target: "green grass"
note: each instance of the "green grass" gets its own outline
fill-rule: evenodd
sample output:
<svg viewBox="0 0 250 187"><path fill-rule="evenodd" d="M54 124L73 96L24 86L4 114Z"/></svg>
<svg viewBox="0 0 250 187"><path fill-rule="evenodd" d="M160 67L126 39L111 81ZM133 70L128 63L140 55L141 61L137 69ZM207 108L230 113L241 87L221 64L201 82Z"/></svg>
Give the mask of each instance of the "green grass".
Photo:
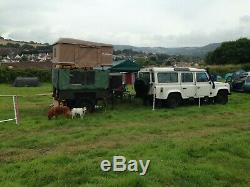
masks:
<svg viewBox="0 0 250 187"><path fill-rule="evenodd" d="M12 122L0 123L0 186L138 186L250 186L250 94L234 93L230 98L230 102L226 105L204 105L200 107L193 105L180 107L176 109L158 109L153 112L150 107L144 107L138 99L132 103L119 103L114 109L86 115L84 119L64 119L63 117L49 121L46 116L49 104L53 101L51 97L19 97L21 117L21 125L17 126ZM115 155L122 155L129 159L138 159L151 160L150 167L146 176L141 176L137 173L129 173L101 172L100 163L104 158L110 160ZM0 85L0 94L11 94L28 95L51 92L51 87L48 83L39 88L13 88L7 85ZM12 117L11 99L0 98L0 119Z"/></svg>

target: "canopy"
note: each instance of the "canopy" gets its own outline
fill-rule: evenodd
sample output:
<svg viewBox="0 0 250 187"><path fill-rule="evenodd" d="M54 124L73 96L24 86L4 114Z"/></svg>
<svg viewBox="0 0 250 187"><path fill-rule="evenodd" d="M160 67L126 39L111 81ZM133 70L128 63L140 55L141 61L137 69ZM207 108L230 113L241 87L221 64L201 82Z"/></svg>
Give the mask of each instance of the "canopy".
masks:
<svg viewBox="0 0 250 187"><path fill-rule="evenodd" d="M124 60L122 61L116 65L114 66L110 69L112 73L113 72L138 72L140 70L141 66L134 62L130 60Z"/></svg>

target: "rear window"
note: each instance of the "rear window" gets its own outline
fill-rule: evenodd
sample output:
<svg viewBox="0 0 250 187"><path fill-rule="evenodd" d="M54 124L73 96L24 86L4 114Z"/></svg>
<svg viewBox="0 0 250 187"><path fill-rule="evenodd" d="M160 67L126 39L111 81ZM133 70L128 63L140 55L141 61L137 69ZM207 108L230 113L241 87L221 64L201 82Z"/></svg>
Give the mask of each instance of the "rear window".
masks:
<svg viewBox="0 0 250 187"><path fill-rule="evenodd" d="M158 82L159 83L177 83L178 81L178 73L172 72L168 72L170 73L159 73L157 74Z"/></svg>
<svg viewBox="0 0 250 187"><path fill-rule="evenodd" d="M91 85L95 83L95 72L93 71L84 72L80 71L71 71L70 74L70 84L76 84L87 85Z"/></svg>

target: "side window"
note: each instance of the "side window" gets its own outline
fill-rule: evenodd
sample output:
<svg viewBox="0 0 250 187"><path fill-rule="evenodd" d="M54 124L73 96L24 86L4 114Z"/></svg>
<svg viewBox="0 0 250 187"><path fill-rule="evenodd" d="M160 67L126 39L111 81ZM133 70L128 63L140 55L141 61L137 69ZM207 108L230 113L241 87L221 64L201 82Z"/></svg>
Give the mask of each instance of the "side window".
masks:
<svg viewBox="0 0 250 187"><path fill-rule="evenodd" d="M193 81L193 73L182 73L181 75L181 79L182 83L192 83Z"/></svg>
<svg viewBox="0 0 250 187"><path fill-rule="evenodd" d="M95 84L95 72L93 71L86 72L76 71L74 70L70 72L70 84L78 84L87 85L91 85Z"/></svg>
<svg viewBox="0 0 250 187"><path fill-rule="evenodd" d="M172 72L168 72L170 73L159 73L157 74L158 82L159 83L177 83L178 81L178 73Z"/></svg>
<svg viewBox="0 0 250 187"><path fill-rule="evenodd" d="M196 78L197 82L208 82L209 80L207 74L204 72L200 72L196 73Z"/></svg>
<svg viewBox="0 0 250 187"><path fill-rule="evenodd" d="M85 82L87 85L91 85L95 84L95 72L93 71L88 71L90 72L86 72Z"/></svg>
<svg viewBox="0 0 250 187"><path fill-rule="evenodd" d="M83 74L79 71L71 71L70 74L70 84L84 84L85 82Z"/></svg>

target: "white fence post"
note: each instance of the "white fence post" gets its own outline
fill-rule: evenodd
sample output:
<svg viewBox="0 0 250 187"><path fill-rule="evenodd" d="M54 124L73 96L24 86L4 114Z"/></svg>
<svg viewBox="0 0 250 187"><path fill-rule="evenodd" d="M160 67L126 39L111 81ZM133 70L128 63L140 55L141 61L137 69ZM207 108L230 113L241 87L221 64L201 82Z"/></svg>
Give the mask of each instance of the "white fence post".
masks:
<svg viewBox="0 0 250 187"><path fill-rule="evenodd" d="M13 106L14 110L14 114L15 118L14 119L0 120L0 123L4 122L13 121L15 120L16 124L19 125L19 111L18 100L17 96L13 95L12 96ZM9 97L12 95L5 95L2 97Z"/></svg>
<svg viewBox="0 0 250 187"><path fill-rule="evenodd" d="M156 93L156 89L154 85L153 90L153 106L152 110L154 111L155 109L155 105Z"/></svg>

